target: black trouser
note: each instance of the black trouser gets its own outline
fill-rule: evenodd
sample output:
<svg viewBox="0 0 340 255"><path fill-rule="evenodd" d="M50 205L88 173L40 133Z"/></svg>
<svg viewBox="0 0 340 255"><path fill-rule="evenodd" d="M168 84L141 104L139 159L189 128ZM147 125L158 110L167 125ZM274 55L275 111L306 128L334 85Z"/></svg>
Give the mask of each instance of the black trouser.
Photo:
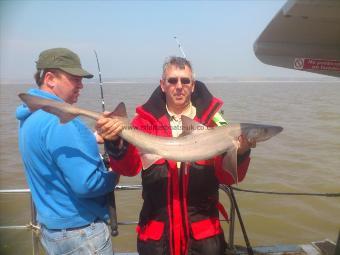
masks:
<svg viewBox="0 0 340 255"><path fill-rule="evenodd" d="M188 255L223 255L225 251L227 245L224 238L224 234L222 233L220 234L206 239L198 240L191 239L189 242L189 250Z"/></svg>

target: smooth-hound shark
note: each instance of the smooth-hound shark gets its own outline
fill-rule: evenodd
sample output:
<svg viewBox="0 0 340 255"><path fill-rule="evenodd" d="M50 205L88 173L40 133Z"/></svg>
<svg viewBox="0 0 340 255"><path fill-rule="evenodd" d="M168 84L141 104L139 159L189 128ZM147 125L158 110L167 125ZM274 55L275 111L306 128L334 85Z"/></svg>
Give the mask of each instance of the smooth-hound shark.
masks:
<svg viewBox="0 0 340 255"><path fill-rule="evenodd" d="M237 151L239 147L238 137L242 135L251 142L261 142L267 140L281 132L283 128L279 126L266 125L243 123L208 128L183 115L182 118L182 135L176 138L170 137L161 137L145 133L136 129L129 124L126 109L124 103L120 103L114 111L109 116L112 118L121 118L125 124L119 136L138 148L141 156L143 168L146 169L159 159L162 158L179 162L192 162L209 159L215 156L224 154L223 163L223 168L230 173L236 183L238 182L237 165ZM24 103L29 107L32 112L40 109L53 114L59 117L61 123L65 123L80 115L96 120L102 116L102 113L95 112L73 106L69 104L23 93L18 95Z"/></svg>

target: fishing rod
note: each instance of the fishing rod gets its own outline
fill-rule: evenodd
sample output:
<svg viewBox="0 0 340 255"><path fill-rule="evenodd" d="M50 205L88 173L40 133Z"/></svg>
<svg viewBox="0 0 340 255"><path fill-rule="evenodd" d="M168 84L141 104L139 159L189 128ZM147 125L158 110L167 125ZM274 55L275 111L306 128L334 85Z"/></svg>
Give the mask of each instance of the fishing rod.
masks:
<svg viewBox="0 0 340 255"><path fill-rule="evenodd" d="M103 90L103 84L101 75L101 71L98 57L97 53L94 49L94 51L96 58L98 71L99 81L100 90L101 94L102 110L104 113L105 109L105 104Z"/></svg>
<svg viewBox="0 0 340 255"><path fill-rule="evenodd" d="M177 37L177 36L172 37L175 39L180 50L184 58L186 58L186 55Z"/></svg>
<svg viewBox="0 0 340 255"><path fill-rule="evenodd" d="M111 234L114 237L118 235L118 229L117 212L116 207L115 192L114 190L108 194L108 201L109 214L110 220ZM99 81L101 96L102 110L104 113L105 109L105 103L103 89L103 84L101 76L101 71L98 56L96 51L94 49L94 51L96 58L98 70ZM105 151L103 155L102 155L104 163L105 162L109 162L109 158L108 154L105 149Z"/></svg>

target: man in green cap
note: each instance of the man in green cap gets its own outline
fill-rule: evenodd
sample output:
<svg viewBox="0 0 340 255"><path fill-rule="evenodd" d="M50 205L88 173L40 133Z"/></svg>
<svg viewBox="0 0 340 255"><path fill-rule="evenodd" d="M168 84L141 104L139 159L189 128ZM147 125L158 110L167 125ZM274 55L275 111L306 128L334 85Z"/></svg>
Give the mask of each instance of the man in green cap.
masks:
<svg viewBox="0 0 340 255"><path fill-rule="evenodd" d="M19 132L19 147L24 165L27 181L32 193L32 197L37 210L37 219L41 227L41 241L43 246L48 254L113 254L110 232L106 223L108 217L107 199L106 194L113 190L116 182L116 175L112 172L108 172L100 156L95 136L89 128L78 118L64 124L60 124L56 116L41 110L31 113L26 105L21 105L17 108L16 117L20 121ZM43 51L36 63L37 71L34 77L39 88L29 90L29 94L58 101L62 101L72 104L77 102L80 91L83 87L82 79L94 77L82 68L79 57L73 52L64 48L56 48Z"/></svg>

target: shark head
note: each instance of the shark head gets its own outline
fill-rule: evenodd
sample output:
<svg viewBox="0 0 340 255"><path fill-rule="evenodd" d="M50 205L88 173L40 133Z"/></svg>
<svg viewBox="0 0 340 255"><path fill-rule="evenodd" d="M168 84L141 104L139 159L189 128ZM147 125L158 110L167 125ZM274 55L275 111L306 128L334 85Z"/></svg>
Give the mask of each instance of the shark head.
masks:
<svg viewBox="0 0 340 255"><path fill-rule="evenodd" d="M283 130L283 128L279 126L265 125L254 124L246 123L241 123L240 126L242 133L246 136L249 141L253 141L260 142L265 141L271 138L279 133Z"/></svg>
<svg viewBox="0 0 340 255"><path fill-rule="evenodd" d="M265 125L246 123L239 123L241 124L236 124L226 127L227 131L230 136L234 138L233 142L230 147L229 146L223 158L223 169L230 173L236 184L238 183L237 160L237 152L239 145L238 136L242 135L246 137L248 141L252 142L256 142L256 143L265 141L276 135L281 132L283 128L279 126Z"/></svg>

